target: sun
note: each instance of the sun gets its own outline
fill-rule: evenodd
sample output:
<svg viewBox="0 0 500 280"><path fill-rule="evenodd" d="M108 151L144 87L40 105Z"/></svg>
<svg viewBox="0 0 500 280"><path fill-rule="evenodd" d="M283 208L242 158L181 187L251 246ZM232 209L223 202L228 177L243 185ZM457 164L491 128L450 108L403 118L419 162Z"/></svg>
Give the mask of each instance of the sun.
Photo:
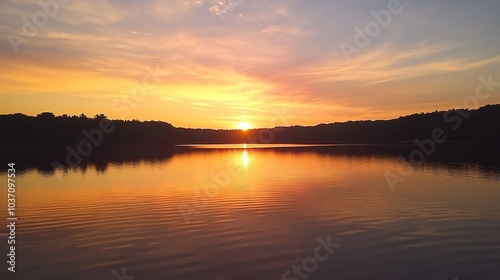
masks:
<svg viewBox="0 0 500 280"><path fill-rule="evenodd" d="M245 131L251 128L251 127L250 123L246 122L242 122L238 123L238 128Z"/></svg>

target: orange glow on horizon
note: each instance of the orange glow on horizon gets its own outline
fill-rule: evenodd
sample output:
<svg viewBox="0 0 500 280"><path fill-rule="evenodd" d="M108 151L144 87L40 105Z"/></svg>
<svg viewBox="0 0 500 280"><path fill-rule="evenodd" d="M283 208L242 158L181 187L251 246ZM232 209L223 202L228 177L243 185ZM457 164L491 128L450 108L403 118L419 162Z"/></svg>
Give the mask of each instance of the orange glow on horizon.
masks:
<svg viewBox="0 0 500 280"><path fill-rule="evenodd" d="M238 128L244 131L246 131L251 128L251 124L247 122L242 122L238 123Z"/></svg>

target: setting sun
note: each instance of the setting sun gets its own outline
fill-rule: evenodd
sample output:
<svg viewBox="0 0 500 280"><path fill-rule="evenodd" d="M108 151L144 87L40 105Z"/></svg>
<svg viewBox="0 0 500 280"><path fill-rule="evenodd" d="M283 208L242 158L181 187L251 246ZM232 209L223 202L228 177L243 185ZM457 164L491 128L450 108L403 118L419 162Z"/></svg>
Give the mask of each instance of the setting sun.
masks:
<svg viewBox="0 0 500 280"><path fill-rule="evenodd" d="M245 131L251 128L251 127L250 123L246 122L242 122L238 123L238 128L242 130L246 130Z"/></svg>

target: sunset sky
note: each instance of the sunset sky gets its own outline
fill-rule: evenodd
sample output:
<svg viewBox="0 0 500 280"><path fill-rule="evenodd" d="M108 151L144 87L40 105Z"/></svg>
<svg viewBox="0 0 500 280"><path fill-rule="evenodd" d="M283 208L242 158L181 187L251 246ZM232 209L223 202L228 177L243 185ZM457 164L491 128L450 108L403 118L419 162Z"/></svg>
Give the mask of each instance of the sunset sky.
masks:
<svg viewBox="0 0 500 280"><path fill-rule="evenodd" d="M367 119L386 119L421 111L425 112L463 106L463 100L474 93L480 76L493 75L493 80L500 81L500 1L496 0L406 0L397 5L391 0L277 0L273 1L249 0L185 0L143 1L121 0L70 1L42 0L47 3L46 11L34 0L1 0L0 5L0 114L21 112L32 116L49 110L57 114L104 114L113 119L162 120L181 127L236 128L244 122L254 127L267 127L277 125L310 125L340 121ZM388 4L398 11L379 29L370 41L347 59L340 46L355 45L356 27L362 29L374 19L373 13L388 9ZM500 88L487 100L481 101L481 105L500 102Z"/></svg>

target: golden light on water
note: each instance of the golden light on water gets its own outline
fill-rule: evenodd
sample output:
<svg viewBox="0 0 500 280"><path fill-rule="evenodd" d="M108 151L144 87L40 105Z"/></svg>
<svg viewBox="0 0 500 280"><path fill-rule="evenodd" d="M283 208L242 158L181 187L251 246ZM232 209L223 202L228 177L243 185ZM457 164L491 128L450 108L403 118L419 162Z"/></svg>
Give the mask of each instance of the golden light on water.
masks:
<svg viewBox="0 0 500 280"><path fill-rule="evenodd" d="M246 168L248 166L249 160L248 153L245 149L243 152L242 163L243 161L243 166ZM246 144L245 145L246 147Z"/></svg>

